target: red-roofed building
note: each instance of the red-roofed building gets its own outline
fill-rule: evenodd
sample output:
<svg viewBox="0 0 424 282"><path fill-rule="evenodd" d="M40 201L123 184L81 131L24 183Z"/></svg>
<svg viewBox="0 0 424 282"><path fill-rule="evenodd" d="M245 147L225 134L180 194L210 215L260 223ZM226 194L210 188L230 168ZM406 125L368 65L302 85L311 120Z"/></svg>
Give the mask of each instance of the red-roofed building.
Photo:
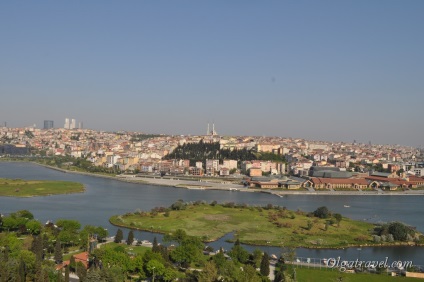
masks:
<svg viewBox="0 0 424 282"><path fill-rule="evenodd" d="M327 178L315 177L311 177L309 181L312 187L316 189L335 189L340 188L347 189L345 188L359 190L365 189L368 187L368 183L366 179L362 178Z"/></svg>
<svg viewBox="0 0 424 282"><path fill-rule="evenodd" d="M89 266L89 256L88 252L83 252L72 256L75 258L75 262L77 263L80 262L84 265L87 270ZM56 270L60 270L69 265L70 264L70 260L66 260L68 261L64 261L63 263L56 266Z"/></svg>

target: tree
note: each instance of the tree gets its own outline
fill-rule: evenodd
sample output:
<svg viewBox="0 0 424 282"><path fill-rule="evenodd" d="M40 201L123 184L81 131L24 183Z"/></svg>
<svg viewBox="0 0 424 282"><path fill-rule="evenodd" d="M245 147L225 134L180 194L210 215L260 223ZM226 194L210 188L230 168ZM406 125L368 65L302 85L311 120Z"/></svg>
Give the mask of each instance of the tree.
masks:
<svg viewBox="0 0 424 282"><path fill-rule="evenodd" d="M127 241L126 240L127 245L131 245L133 243L134 239L134 235L132 230L130 230L128 234Z"/></svg>
<svg viewBox="0 0 424 282"><path fill-rule="evenodd" d="M325 223L325 225L324 230L327 231L329 227L329 222L328 219Z"/></svg>
<svg viewBox="0 0 424 282"><path fill-rule="evenodd" d="M77 262L76 267L76 275L79 277L80 281L84 281L87 274L87 270L85 266L82 262L78 261L80 262Z"/></svg>
<svg viewBox="0 0 424 282"><path fill-rule="evenodd" d="M182 265L186 264L190 264L191 262L195 261L201 256L202 252L202 246L203 248L202 242L198 239L194 237L191 237L182 242L179 246L177 246L175 250L171 252L171 257L173 261L178 263Z"/></svg>
<svg viewBox="0 0 424 282"><path fill-rule="evenodd" d="M84 280L84 282L96 282L103 281L101 275L100 271L96 270L92 270L88 272Z"/></svg>
<svg viewBox="0 0 424 282"><path fill-rule="evenodd" d="M70 273L69 270L69 266L65 266L65 282L69 282L70 278L69 280Z"/></svg>
<svg viewBox="0 0 424 282"><path fill-rule="evenodd" d="M77 232L73 232L69 230L61 230L58 235L57 238L62 244L66 246L66 245L70 246L69 245L73 244L73 242L77 242L78 240L78 236Z"/></svg>
<svg viewBox="0 0 424 282"><path fill-rule="evenodd" d="M72 255L70 259L69 268L70 272L73 272L73 274L76 270L76 261L74 256Z"/></svg>
<svg viewBox="0 0 424 282"><path fill-rule="evenodd" d="M310 220L308 220L307 223L307 230L311 230L313 226L313 222Z"/></svg>
<svg viewBox="0 0 424 282"><path fill-rule="evenodd" d="M41 223L39 221L35 220L28 220L30 221L26 222L25 226L28 232L32 234L37 235L39 234L42 228Z"/></svg>
<svg viewBox="0 0 424 282"><path fill-rule="evenodd" d="M259 268L263 255L262 251L260 249L256 248L253 252L251 256L251 260L253 265L255 268Z"/></svg>
<svg viewBox="0 0 424 282"><path fill-rule="evenodd" d="M270 272L270 268L269 257L267 253L265 252L263 255L260 266L260 271L261 275L266 276L268 276Z"/></svg>
<svg viewBox="0 0 424 282"><path fill-rule="evenodd" d="M221 274L222 274L221 271L224 267L224 266L227 262L226 257L224 255L223 251L219 251L216 255L212 257L212 261L214 262L218 269L220 273Z"/></svg>
<svg viewBox="0 0 424 282"><path fill-rule="evenodd" d="M237 239L232 249L230 250L229 255L234 261L239 262L243 264L247 263L247 262L249 258L249 253L242 247Z"/></svg>
<svg viewBox="0 0 424 282"><path fill-rule="evenodd" d="M180 278L182 278L185 276L181 274L176 270L172 268L165 268L165 270L162 277L164 281L177 281L179 277Z"/></svg>
<svg viewBox="0 0 424 282"><path fill-rule="evenodd" d="M156 276L160 276L164 274L165 268L165 267L162 263L158 261L153 259L148 262L146 266L146 269L148 273L148 275L152 276L154 282Z"/></svg>
<svg viewBox="0 0 424 282"><path fill-rule="evenodd" d="M152 252L159 252L159 247L156 236L155 236L153 241L152 248Z"/></svg>
<svg viewBox="0 0 424 282"><path fill-rule="evenodd" d="M76 220L59 219L56 223L57 226L63 230L65 230L71 232L76 232L81 228L81 224Z"/></svg>
<svg viewBox="0 0 424 282"><path fill-rule="evenodd" d="M25 282L26 280L26 267L25 263L22 258L20 261L19 268L19 270L18 275L19 273L19 278L16 280L19 281ZM59 280L58 282L60 282Z"/></svg>
<svg viewBox="0 0 424 282"><path fill-rule="evenodd" d="M29 220L34 219L34 217L32 213L27 210L20 210L12 214L13 216L25 218Z"/></svg>
<svg viewBox="0 0 424 282"><path fill-rule="evenodd" d="M37 235L39 236L35 236L33 239L31 250L35 255L37 261L41 261L43 257L43 240L41 235Z"/></svg>
<svg viewBox="0 0 424 282"><path fill-rule="evenodd" d="M55 263L58 264L62 263L63 261L63 255L60 241L58 240L57 239L55 246L54 255Z"/></svg>
<svg viewBox="0 0 424 282"><path fill-rule="evenodd" d="M313 213L315 217L324 218L328 218L330 215L330 213L327 207L325 206L321 206L323 207L320 207L313 212Z"/></svg>
<svg viewBox="0 0 424 282"><path fill-rule="evenodd" d="M338 227L339 225L340 227L340 223L342 220L342 215L338 213L337 213L335 214L334 215L335 220L336 219Z"/></svg>
<svg viewBox="0 0 424 282"><path fill-rule="evenodd" d="M408 228L403 224L399 222L393 222L389 224L388 229L389 233L392 234L394 239L400 241L406 241L407 239L408 232Z"/></svg>
<svg viewBox="0 0 424 282"><path fill-rule="evenodd" d="M56 277L56 282L62 282L63 280L63 275L61 270L57 270Z"/></svg>
<svg viewBox="0 0 424 282"><path fill-rule="evenodd" d="M117 243L121 243L123 239L123 233L121 229L118 229L116 234L115 237L114 242Z"/></svg>
<svg viewBox="0 0 424 282"><path fill-rule="evenodd" d="M214 262L213 261L209 261L205 263L205 267L203 269L199 274L198 279L199 282L213 282L217 280L218 278L218 270Z"/></svg>

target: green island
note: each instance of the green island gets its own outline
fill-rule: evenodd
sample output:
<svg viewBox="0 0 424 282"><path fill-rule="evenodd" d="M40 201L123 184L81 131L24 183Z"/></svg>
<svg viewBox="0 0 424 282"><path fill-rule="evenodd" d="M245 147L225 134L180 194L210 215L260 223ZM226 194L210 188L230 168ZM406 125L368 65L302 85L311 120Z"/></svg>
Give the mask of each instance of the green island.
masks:
<svg viewBox="0 0 424 282"><path fill-rule="evenodd" d="M179 229L184 230L188 235L200 238L205 242L214 241L227 234L234 232L236 238L242 243L253 245L260 245L315 248L342 248L356 246L376 245L380 246L399 245L413 245L422 244L423 236L413 228L397 222L388 224L378 225L367 222L354 220L344 217L336 213L332 213L325 207L321 207L313 212L295 211L288 210L283 207L268 205L264 207L255 207L244 205L237 205L233 203L219 204L215 202L208 204L204 202L188 203L179 200L168 208L157 207L148 212L138 211L121 215L111 216L110 221L113 225L167 234L172 233Z"/></svg>
<svg viewBox="0 0 424 282"><path fill-rule="evenodd" d="M57 181L37 180L33 180L11 179L0 178L0 196L19 197L27 197L46 196L51 195L64 194L79 193L84 192L84 188L83 184L75 182L65 181Z"/></svg>

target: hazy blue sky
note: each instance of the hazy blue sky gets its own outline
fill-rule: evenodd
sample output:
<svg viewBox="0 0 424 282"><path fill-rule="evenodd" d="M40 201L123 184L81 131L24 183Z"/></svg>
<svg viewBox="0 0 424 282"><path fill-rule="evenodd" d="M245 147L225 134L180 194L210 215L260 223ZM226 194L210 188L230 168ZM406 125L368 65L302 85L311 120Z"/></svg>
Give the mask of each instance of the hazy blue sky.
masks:
<svg viewBox="0 0 424 282"><path fill-rule="evenodd" d="M41 128L44 119L54 120L56 128L63 126L65 117L75 118L89 128L101 130L131 130L155 133L186 134L205 134L207 122L215 122L218 133L226 135L260 135L294 137L321 140L373 142L385 144L424 145L423 107L424 101L424 1L355 0L351 1L196 1L102 1L0 1L0 122L7 121L10 127L26 126L35 123Z"/></svg>

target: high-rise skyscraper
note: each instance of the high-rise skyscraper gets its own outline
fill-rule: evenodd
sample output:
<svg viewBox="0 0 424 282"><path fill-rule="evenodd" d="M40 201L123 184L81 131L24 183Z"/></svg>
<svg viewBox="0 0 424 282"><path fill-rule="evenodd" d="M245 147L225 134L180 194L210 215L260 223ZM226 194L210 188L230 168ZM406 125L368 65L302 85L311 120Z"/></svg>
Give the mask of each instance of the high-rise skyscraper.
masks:
<svg viewBox="0 0 424 282"><path fill-rule="evenodd" d="M76 127L76 120L74 119L71 120L70 129L75 129Z"/></svg>
<svg viewBox="0 0 424 282"><path fill-rule="evenodd" d="M44 120L44 129L50 129L54 127L54 122L51 120Z"/></svg>
<svg viewBox="0 0 424 282"><path fill-rule="evenodd" d="M65 122L64 127L66 129L70 129L70 122L69 118L65 118Z"/></svg>

